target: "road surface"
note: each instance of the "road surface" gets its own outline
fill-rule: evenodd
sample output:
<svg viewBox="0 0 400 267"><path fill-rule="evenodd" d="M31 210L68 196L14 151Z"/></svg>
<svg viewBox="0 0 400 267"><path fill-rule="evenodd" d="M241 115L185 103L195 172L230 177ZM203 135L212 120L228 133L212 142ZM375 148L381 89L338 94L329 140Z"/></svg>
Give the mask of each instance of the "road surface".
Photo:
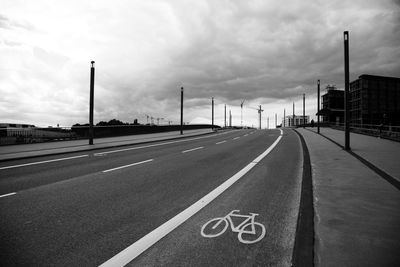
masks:
<svg viewBox="0 0 400 267"><path fill-rule="evenodd" d="M301 144L297 135L290 130L236 130L218 134L171 141L37 158L4 162L0 164L1 266L110 266L115 263L133 266L244 266L248 265L277 266L287 266L291 264L299 204L303 161ZM201 227L214 218L226 218L214 229ZM206 236L213 231L222 231L226 224L226 231L215 237ZM234 210L245 217L226 216ZM247 218L247 229L240 228L240 223ZM256 236L248 233L255 224ZM258 235L261 239L251 244ZM263 234L261 224L265 230Z"/></svg>

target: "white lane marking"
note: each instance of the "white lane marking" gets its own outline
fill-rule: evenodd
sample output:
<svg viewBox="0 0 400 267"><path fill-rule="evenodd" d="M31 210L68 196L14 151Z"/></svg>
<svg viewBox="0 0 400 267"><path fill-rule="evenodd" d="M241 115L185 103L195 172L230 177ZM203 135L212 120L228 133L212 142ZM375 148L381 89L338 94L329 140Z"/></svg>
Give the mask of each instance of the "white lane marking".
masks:
<svg viewBox="0 0 400 267"><path fill-rule="evenodd" d="M215 143L218 144L216 145L221 144L226 142L228 141L224 140L220 142Z"/></svg>
<svg viewBox="0 0 400 267"><path fill-rule="evenodd" d="M126 165L114 168L102 171L104 173L110 172L112 171L121 169L137 165L153 161L153 159L148 159L150 160L146 160L144 161L138 162L131 164Z"/></svg>
<svg viewBox="0 0 400 267"><path fill-rule="evenodd" d="M197 150L205 148L203 147L198 147L196 148L191 149L183 151L181 152L184 153L185 153Z"/></svg>
<svg viewBox="0 0 400 267"><path fill-rule="evenodd" d="M140 239L101 265L99 267L107 267L124 266L130 262L165 236L202 209L221 194L253 168L259 161L261 157L264 157L270 153L281 140L283 133L281 129L281 134L267 150L237 173L223 183L198 201L174 217Z"/></svg>
<svg viewBox="0 0 400 267"><path fill-rule="evenodd" d="M230 224L232 232L238 233L238 238L241 243L248 244L252 244L257 242L264 238L266 232L265 230L265 226L259 222L255 222L255 216L260 215L255 213L250 213L249 215L239 214L240 210L232 210L230 213L223 217L214 218L210 220L202 226L201 231L201 235L206 238L213 238L219 236L225 232ZM235 225L233 218L241 218L241 222L239 224ZM214 229L222 223L223 226L219 232ZM213 230L212 232L207 230ZM253 237L248 235L253 235ZM245 234L245 236L242 235Z"/></svg>
<svg viewBox="0 0 400 267"><path fill-rule="evenodd" d="M15 192L11 192L13 193L3 194L5 195L0 195L0 199L1 198L13 195L18 194Z"/></svg>
<svg viewBox="0 0 400 267"><path fill-rule="evenodd" d="M241 139L239 138L241 137L237 137L233 138L233 140Z"/></svg>
<svg viewBox="0 0 400 267"><path fill-rule="evenodd" d="M244 135L245 137L249 135L247 134Z"/></svg>
<svg viewBox="0 0 400 267"><path fill-rule="evenodd" d="M81 156L76 156L64 158L55 159L51 160L42 161L29 163L17 165L8 166L4 167L0 167L0 170L15 168L27 166L42 164L47 163L61 161L67 160L80 158L84 157L88 157L90 155L79 155Z"/></svg>
<svg viewBox="0 0 400 267"><path fill-rule="evenodd" d="M197 140L205 138L208 138L220 135L226 134L229 132L223 132L225 133L220 133L212 135L199 137L195 138L186 139L182 140L171 141L162 143L152 144L143 146L135 147L128 148L115 150L96 153L95 152L94 156L104 156L105 154L109 154L114 153L127 151L141 149L146 148L159 146L177 143L190 141Z"/></svg>

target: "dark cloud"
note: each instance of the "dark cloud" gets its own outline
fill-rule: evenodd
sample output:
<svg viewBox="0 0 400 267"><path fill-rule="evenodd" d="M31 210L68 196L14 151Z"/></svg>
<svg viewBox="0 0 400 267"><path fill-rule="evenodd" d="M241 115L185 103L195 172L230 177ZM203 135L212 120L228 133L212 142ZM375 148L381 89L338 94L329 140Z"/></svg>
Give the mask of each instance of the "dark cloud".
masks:
<svg viewBox="0 0 400 267"><path fill-rule="evenodd" d="M348 30L350 34L350 62L351 80L364 73L400 77L400 18L399 1L356 0L352 1L284 1L228 1L178 1L148 1L127 3L118 1L109 6L102 2L95 6L71 1L63 2L63 8L51 5L52 14L42 16L55 24L40 30L51 33L39 44L31 44L29 50L15 50L32 57L29 63L32 84L41 85L48 90L71 90L79 101L74 102L74 108L82 113L82 120L86 120L88 65L91 59L96 59L96 116L102 120L117 118L130 121L132 117L149 114L155 117L177 117L180 87L185 86L185 106L193 111L190 116L201 117L201 109L208 109L213 96L219 104L238 105L243 98L252 105L256 103L280 106L298 99L303 93L315 97L317 78L324 84L336 84L339 88L343 87L343 31ZM31 29L48 24L29 24L0 14L0 28L16 33L18 28ZM12 42L21 42L11 34L5 41L9 53ZM57 95L47 94L50 100L57 99Z"/></svg>

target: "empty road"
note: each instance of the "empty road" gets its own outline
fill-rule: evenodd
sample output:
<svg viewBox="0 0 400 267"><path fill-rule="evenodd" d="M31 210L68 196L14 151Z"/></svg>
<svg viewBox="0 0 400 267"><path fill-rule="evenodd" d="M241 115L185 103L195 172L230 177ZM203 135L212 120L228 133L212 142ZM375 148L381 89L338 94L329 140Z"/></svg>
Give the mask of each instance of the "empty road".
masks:
<svg viewBox="0 0 400 267"><path fill-rule="evenodd" d="M127 264L131 266L229 266L236 265L289 266L292 258L300 196L303 159L301 144L298 136L291 130L235 130L211 135L178 140L60 155L4 162L0 163L0 231L1 266L111 266Z"/></svg>

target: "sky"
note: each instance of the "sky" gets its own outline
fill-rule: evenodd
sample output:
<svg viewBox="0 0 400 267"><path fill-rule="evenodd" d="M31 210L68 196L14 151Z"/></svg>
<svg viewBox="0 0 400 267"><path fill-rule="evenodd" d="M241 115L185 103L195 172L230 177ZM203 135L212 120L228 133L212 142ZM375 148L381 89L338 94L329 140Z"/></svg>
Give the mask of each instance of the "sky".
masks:
<svg viewBox="0 0 400 267"><path fill-rule="evenodd" d="M0 0L0 123L26 123L38 126L70 126L76 123L87 123L89 110L90 62L95 60L95 122L117 119L128 122L138 119L139 123L147 123L147 115L157 118L164 118L161 123L180 122L180 88L184 86L184 122L189 123L211 123L211 97L215 99L215 124L224 125L224 105L231 112L234 126L242 124L240 104L245 99L243 110L243 125L258 126L257 108L262 105L262 127L266 128L269 117L270 128L275 127L275 113L280 125L284 110L292 115L292 103L295 103L295 114L302 114L302 98L306 94L306 114L314 118L317 107L317 80L321 79L321 95L328 83L344 89L343 31L349 31L350 67L350 81L363 74L400 77L400 0L394 0L288 0L284 1L266 0L73 0Z"/></svg>

